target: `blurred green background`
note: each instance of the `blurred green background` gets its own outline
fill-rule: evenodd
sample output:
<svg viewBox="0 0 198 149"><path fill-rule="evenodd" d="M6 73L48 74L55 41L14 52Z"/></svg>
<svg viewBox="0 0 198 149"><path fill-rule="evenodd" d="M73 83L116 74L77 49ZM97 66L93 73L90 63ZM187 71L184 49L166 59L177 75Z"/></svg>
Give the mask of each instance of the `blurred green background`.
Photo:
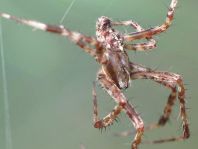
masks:
<svg viewBox="0 0 198 149"><path fill-rule="evenodd" d="M85 53L78 47L65 38L40 31L36 31L29 27L23 26L1 18L1 23L3 27L3 38L6 73L8 84L8 94L10 113L10 119L12 142L13 149L79 149L81 143L85 145L87 149L129 149L133 135L125 138L114 137L114 132L120 132L124 130L135 130L124 113L120 116L120 122L115 124L101 134L99 130L93 128L92 123L92 83L95 79L99 66L92 57ZM128 52L132 61L160 70L165 70L178 73L182 75L186 84L187 92L187 103L191 132L191 138L184 142L179 142L156 145L141 145L139 149L176 149L197 148L198 144L198 119L197 115L198 95L197 89L198 83L198 66L197 53L198 33L197 0L179 0L178 8L176 12L176 16L173 24L167 32L156 37L158 41L158 48L150 52ZM95 21L102 15L108 16L115 20L126 20L133 19L140 23L145 29L160 24L164 21L170 0L93 0L77 0L74 4L63 23L64 25L73 30L81 32L87 35L95 35ZM21 17L37 20L48 23L54 24L58 24L65 11L73 0L0 0L0 12L6 12ZM145 122L145 125L158 120L162 112L168 96L169 90L151 81L145 80L132 81L132 85L125 93L128 98L137 108ZM177 119L178 113L178 103L177 103L170 121L166 127L145 133L144 138L146 140L159 139L165 137L179 135L182 133L181 121ZM3 95L2 68L0 69L0 149L5 149L5 117ZM99 101L99 108L101 117L111 111L115 103L100 87L97 87L97 93ZM121 28L122 32L130 28Z"/></svg>

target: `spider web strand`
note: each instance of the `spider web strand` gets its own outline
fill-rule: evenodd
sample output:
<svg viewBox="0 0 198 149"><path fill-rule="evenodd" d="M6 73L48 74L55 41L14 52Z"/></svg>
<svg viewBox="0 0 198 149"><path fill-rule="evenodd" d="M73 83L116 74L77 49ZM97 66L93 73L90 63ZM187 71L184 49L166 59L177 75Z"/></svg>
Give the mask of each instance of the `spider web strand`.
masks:
<svg viewBox="0 0 198 149"><path fill-rule="evenodd" d="M64 14L61 19L59 23L62 24L68 14L73 6L76 0L73 0L70 4L68 8L66 9Z"/></svg>
<svg viewBox="0 0 198 149"><path fill-rule="evenodd" d="M4 103L4 115L5 113L4 117L5 121L4 125L5 129L5 149L12 149L12 137L11 132L10 115L9 107L8 94L7 79L6 75L5 60L4 52L3 39L2 25L0 21L0 45L1 43L0 47L1 63L2 72L3 86L3 95L4 99L3 97Z"/></svg>

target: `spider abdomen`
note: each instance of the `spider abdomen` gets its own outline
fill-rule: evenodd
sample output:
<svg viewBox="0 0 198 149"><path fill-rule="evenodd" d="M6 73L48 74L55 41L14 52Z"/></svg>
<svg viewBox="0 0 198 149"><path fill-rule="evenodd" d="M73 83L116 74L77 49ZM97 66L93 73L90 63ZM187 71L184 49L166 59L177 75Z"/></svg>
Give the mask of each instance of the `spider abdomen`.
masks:
<svg viewBox="0 0 198 149"><path fill-rule="evenodd" d="M124 52L126 51L115 51L107 50L104 55L104 57L106 60L105 64L103 66L102 64L103 71L107 74L110 79L114 81L117 86L121 89L128 88L130 80L130 72L128 55Z"/></svg>

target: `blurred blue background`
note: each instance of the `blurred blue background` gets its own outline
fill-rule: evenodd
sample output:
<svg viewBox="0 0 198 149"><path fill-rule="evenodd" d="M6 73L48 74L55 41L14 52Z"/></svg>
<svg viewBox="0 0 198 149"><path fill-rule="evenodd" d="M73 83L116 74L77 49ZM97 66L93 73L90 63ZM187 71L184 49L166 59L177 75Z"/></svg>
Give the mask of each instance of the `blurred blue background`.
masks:
<svg viewBox="0 0 198 149"><path fill-rule="evenodd" d="M74 44L65 38L40 31L3 19L0 20L3 27L3 38L6 74L8 85L8 94L10 114L10 119L12 143L13 149L79 149L81 143L85 145L87 149L129 149L133 135L125 138L114 137L113 133L127 130L135 130L123 112L120 117L120 122L115 124L101 134L99 130L93 128L92 123L92 82L95 80L97 71L99 67L95 60ZM165 70L181 74L186 84L187 92L187 103L191 132L191 138L184 142L179 142L156 145L149 145L141 144L140 149L177 149L196 148L198 145L198 120L197 116L198 94L197 90L198 82L198 61L197 57L198 51L197 45L198 23L197 11L198 1L194 0L179 0L174 23L167 32L156 37L158 41L158 46L155 50L148 52L138 52L128 51L132 61L160 70ZM160 24L164 21L170 1L171 0L102 0L98 1L88 0L76 0L76 1L62 24L73 30L78 31L87 35L95 36L95 21L102 15L108 16L114 20L126 20L133 19L140 23L145 29ZM0 0L0 12L6 12L21 17L37 20L48 23L54 24L58 24L68 6L71 4L72 0L36 0L32 1L22 0ZM145 125L157 121L162 112L168 96L169 90L151 81L145 80L132 81L132 85L125 93L129 99L137 108L145 122ZM151 131L145 133L144 140L158 139L170 136L180 135L182 132L181 121L177 119L178 113L178 102L167 126L163 128ZM0 68L0 149L5 149L5 117L2 72ZM99 108L101 117L110 112L115 104L113 100L99 87L97 87L97 93L99 101ZM122 32L130 28L127 28L121 28Z"/></svg>

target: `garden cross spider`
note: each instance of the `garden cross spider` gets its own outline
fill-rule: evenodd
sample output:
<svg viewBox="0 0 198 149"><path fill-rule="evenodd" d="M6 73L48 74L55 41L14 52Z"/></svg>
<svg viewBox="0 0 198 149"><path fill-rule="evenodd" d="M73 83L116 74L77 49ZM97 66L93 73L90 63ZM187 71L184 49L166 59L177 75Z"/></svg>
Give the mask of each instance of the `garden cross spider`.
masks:
<svg viewBox="0 0 198 149"><path fill-rule="evenodd" d="M130 62L129 58L125 49L137 51L146 51L156 47L156 41L152 37L166 31L172 23L175 9L177 4L177 0L172 0L170 4L165 22L162 25L147 29L143 29L140 25L133 21L121 21L115 22L107 17L103 16L98 19L96 23L96 38L87 36L70 30L62 26L49 25L36 21L18 18L5 13L0 13L0 16L4 18L16 21L16 22L30 26L34 28L53 33L69 38L71 40L85 51L95 58L95 60L102 66L97 75L97 79L101 85L114 100L117 104L113 110L107 116L102 119L98 118L97 102L95 88L95 84L93 88L93 104L94 108L93 113L94 128L104 128L112 124L121 112L121 111L125 111L136 130L136 134L131 145L131 149L137 149L139 144L141 143L141 139L144 132L144 123L140 116L135 110L134 106L130 104L125 96L122 92L122 89L128 88L131 80L140 79L150 79L170 89L171 91L166 105L163 114L157 123L150 126L149 129L164 126L168 120L177 96L180 104L180 117L182 121L183 132L182 136L152 141L155 143L159 143L186 139L190 137L189 125L186 112L185 103L185 90L181 76L177 74L163 71L155 71L137 64ZM122 34L113 28L113 26L120 26L118 25L129 26L134 28L137 32L126 34ZM140 39L146 39L148 42L134 44L129 42Z"/></svg>

